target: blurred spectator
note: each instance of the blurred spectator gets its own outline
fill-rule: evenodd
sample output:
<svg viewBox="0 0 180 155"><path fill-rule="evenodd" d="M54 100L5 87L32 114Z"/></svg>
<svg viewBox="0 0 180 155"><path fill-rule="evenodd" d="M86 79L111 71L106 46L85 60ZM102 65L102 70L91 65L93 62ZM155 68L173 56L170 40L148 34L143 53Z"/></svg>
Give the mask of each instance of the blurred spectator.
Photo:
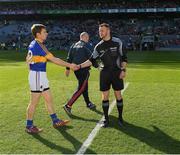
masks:
<svg viewBox="0 0 180 155"><path fill-rule="evenodd" d="M98 20L91 19L83 20L75 20L71 19L63 20L59 20L37 21L6 21L6 24L2 24L0 28L0 42L4 42L8 48L13 48L19 46L26 48L26 44L30 42L32 39L31 35L30 28L34 23L41 23L47 26L50 31L48 37L47 46L51 49L60 50L58 49L63 49L67 50L72 43L78 41L80 32L85 31L89 33L92 43L95 44L99 41L98 34ZM180 34L180 19L176 19L170 19L172 20L164 19L130 19L126 20L116 19L109 20L109 23L112 27L112 31L113 35L119 37L123 40L124 44L128 49L133 50L139 50L142 38L142 36L149 35L155 36L154 37L155 46L168 46L168 44L172 44L179 45L179 40L174 41ZM156 39L158 35L158 40Z"/></svg>

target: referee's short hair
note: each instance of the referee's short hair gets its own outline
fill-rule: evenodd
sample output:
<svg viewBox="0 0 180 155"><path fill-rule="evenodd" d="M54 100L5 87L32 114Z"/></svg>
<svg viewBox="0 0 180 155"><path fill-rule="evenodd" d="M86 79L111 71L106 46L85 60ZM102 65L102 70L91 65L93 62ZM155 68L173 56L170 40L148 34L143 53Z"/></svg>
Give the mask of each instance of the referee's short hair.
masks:
<svg viewBox="0 0 180 155"><path fill-rule="evenodd" d="M102 23L98 25L100 26L98 27L105 27L110 29L110 25L107 23Z"/></svg>
<svg viewBox="0 0 180 155"><path fill-rule="evenodd" d="M43 29L46 29L46 26L42 24L33 24L31 28L31 32L34 37L36 38L37 33L41 33L42 28Z"/></svg>

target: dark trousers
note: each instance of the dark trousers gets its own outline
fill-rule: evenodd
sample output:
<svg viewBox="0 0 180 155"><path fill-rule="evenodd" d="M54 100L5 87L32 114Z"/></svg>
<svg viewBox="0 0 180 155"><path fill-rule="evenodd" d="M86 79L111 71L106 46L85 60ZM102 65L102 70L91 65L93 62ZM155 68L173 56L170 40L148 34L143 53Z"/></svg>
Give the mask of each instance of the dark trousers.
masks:
<svg viewBox="0 0 180 155"><path fill-rule="evenodd" d="M79 97L82 93L84 98L84 99L87 105L90 102L88 92L88 80L90 75L89 70L80 69L80 70L74 72L76 77L78 81L78 87L77 89L74 93L71 98L67 103L67 105L71 107L74 103Z"/></svg>

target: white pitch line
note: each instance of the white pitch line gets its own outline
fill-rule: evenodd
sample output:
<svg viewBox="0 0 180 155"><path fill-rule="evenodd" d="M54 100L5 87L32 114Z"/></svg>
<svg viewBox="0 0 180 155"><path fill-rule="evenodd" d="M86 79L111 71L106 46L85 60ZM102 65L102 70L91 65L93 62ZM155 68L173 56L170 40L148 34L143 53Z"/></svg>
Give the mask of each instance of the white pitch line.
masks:
<svg viewBox="0 0 180 155"><path fill-rule="evenodd" d="M99 123L98 123L97 124L93 130L91 132L88 137L84 142L81 147L76 154L76 155L80 155L81 153L81 155L85 153L88 147L89 147L96 136L98 132L101 128L101 124ZM109 113L110 114L114 107L116 103L116 100L114 100L111 104L110 106ZM126 83L124 89L122 91L122 95L124 92L127 88L129 84L130 83ZM104 118L103 116L99 122L101 122L105 119Z"/></svg>

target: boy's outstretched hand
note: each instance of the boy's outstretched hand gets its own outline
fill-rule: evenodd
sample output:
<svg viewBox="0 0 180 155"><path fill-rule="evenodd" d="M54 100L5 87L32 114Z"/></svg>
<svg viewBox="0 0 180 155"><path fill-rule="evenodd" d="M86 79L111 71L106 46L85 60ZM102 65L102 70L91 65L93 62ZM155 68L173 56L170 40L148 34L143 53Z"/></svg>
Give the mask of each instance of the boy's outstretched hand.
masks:
<svg viewBox="0 0 180 155"><path fill-rule="evenodd" d="M74 71L76 71L80 69L80 66L73 63L70 65L70 68Z"/></svg>

